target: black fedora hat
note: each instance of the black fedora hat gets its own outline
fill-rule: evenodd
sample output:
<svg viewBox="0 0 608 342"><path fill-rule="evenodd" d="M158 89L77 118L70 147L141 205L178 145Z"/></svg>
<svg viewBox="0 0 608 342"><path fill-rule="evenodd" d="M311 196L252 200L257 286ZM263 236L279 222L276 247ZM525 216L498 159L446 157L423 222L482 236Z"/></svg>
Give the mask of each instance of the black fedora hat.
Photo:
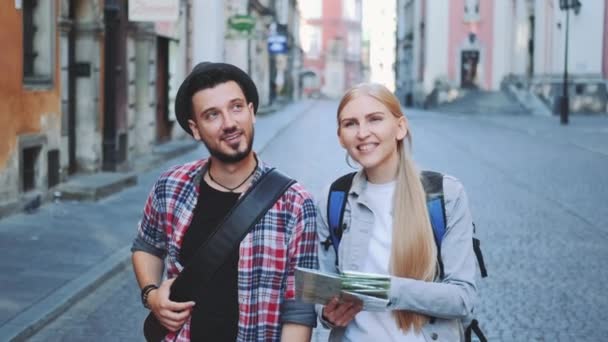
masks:
<svg viewBox="0 0 608 342"><path fill-rule="evenodd" d="M235 81L241 88L248 103L252 103L254 108L254 113L256 113L258 108L259 100L257 89L254 83L247 73L232 64L223 63L201 62L195 66L188 76L184 80L178 90L175 101L175 111L176 117L181 127L192 136L188 121L192 116L192 104L191 99L193 94L200 90L215 87L216 85L231 81Z"/></svg>

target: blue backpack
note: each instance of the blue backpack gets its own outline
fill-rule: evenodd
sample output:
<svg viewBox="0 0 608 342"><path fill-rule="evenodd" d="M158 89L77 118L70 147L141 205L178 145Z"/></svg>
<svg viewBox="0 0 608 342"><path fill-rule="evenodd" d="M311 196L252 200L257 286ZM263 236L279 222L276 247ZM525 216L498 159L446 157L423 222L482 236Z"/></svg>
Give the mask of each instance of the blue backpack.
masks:
<svg viewBox="0 0 608 342"><path fill-rule="evenodd" d="M442 241L446 231L446 218L443 188L443 174L431 171L423 171L421 174L421 180L426 194L427 206L435 241L437 248L440 277L444 277L443 265L440 250ZM338 263L338 248L346 225L343 221L344 212L347 200L347 196L352 184L356 171L345 175L339 178L331 184L328 196L327 211L327 219L329 227L329 237L322 244L325 250L329 250L329 246L333 246L336 254L336 266ZM477 238L473 237L473 248L477 259L482 279L488 276L480 246L480 242ZM481 342L486 342L487 340L479 328L478 321L474 318L465 331L465 335L466 341L471 341L471 333L474 332ZM475 225L473 224L474 233L475 231Z"/></svg>

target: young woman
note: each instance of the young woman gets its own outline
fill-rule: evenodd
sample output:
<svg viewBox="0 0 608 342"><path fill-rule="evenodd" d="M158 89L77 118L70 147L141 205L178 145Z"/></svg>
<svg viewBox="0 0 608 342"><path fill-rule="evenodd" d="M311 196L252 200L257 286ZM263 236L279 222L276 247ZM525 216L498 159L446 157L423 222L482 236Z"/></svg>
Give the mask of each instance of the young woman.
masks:
<svg viewBox="0 0 608 342"><path fill-rule="evenodd" d="M462 321L467 319L472 313L476 297L476 261L472 245L473 226L464 189L458 180L450 176L444 176L443 183L446 219L446 230L440 250L444 277L440 277L437 249L427 209L425 194L420 175L410 156L411 132L398 100L388 89L378 84L361 84L347 91L338 106L338 138L348 155L363 167L355 175L347 197L344 219L345 226L338 251L338 265L334 248L319 248L320 268L324 271L337 272L347 270L391 275L389 304L386 312L363 312L358 304L342 303L336 298L318 309L322 322L332 329L329 341L464 341ZM319 218L318 231L320 241L327 241L329 234L327 219L327 194L318 203Z"/></svg>

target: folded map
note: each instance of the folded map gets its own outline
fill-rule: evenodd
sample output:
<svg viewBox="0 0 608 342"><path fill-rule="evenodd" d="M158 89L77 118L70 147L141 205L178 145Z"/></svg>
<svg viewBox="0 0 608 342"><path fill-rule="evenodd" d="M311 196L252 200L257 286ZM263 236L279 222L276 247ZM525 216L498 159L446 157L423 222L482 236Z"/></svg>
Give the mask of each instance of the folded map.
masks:
<svg viewBox="0 0 608 342"><path fill-rule="evenodd" d="M356 301L362 304L364 311L386 311L388 303L388 291L390 287L390 277L386 275L371 274L358 272L328 273L317 270L297 267L295 275L296 289L296 298L308 303L325 304L334 297L338 297L342 301Z"/></svg>

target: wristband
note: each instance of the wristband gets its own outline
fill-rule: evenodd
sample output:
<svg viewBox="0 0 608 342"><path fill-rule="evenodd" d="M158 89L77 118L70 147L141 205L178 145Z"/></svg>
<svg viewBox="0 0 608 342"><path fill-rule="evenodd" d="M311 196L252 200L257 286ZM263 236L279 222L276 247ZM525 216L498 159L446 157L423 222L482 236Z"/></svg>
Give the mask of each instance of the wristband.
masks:
<svg viewBox="0 0 608 342"><path fill-rule="evenodd" d="M155 284L150 284L145 286L144 286L141 291L141 299L142 303L145 308L150 309L149 305L148 305L147 301L149 293L153 290L158 289L158 286Z"/></svg>

